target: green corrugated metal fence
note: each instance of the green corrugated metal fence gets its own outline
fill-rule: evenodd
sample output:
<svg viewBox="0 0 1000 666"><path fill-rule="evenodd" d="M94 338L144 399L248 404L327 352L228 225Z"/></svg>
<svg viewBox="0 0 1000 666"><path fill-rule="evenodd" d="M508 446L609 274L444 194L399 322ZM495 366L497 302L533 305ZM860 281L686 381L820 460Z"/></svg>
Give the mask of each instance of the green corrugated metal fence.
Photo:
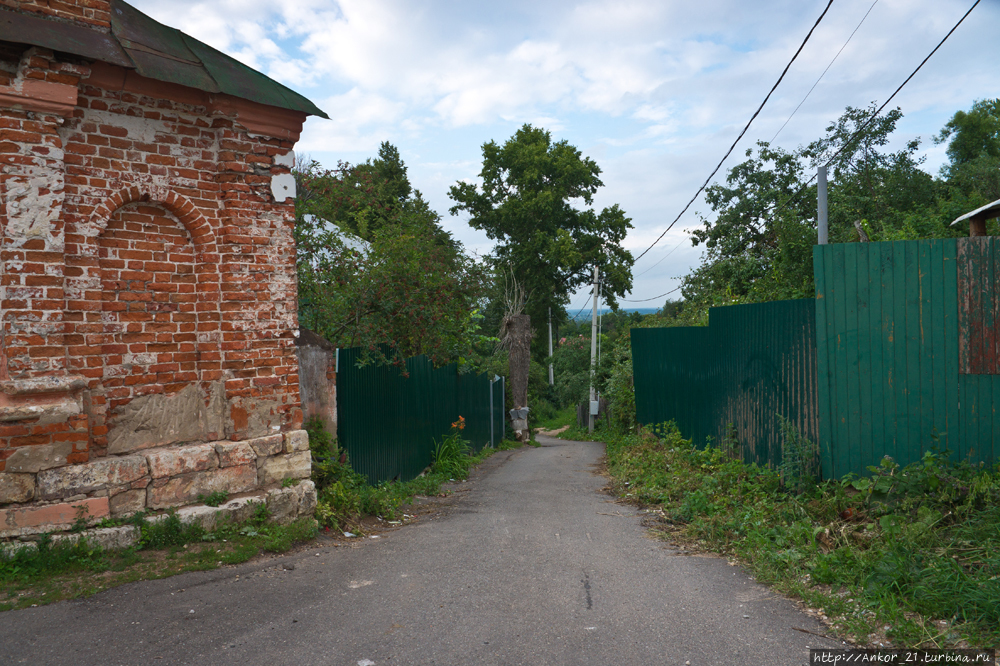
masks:
<svg viewBox="0 0 1000 666"><path fill-rule="evenodd" d="M631 329L637 420L647 425L675 419L683 435L701 444L707 436L721 442L730 430L740 444L745 460L774 465L780 464L782 439L777 414L789 419L802 435L815 442L817 435L815 337L815 307L812 299L712 308L708 328Z"/></svg>
<svg viewBox="0 0 1000 666"><path fill-rule="evenodd" d="M485 375L459 374L455 364L435 369L429 359L423 356L406 359L407 377L402 376L399 368L388 366L356 367L361 349L339 349L337 380L337 432L340 445L346 449L353 468L375 482L394 479L409 480L420 474L432 461L435 443L451 433L450 425L462 416L467 424L463 436L475 450L499 443L504 433L503 400L503 379L493 382Z"/></svg>
<svg viewBox="0 0 1000 666"><path fill-rule="evenodd" d="M632 329L633 363L638 421L648 424L675 419L684 435L701 442L707 435L721 440L732 423L748 460L776 463L781 458L776 412L793 421L804 436L819 442L824 478L838 478L852 472L861 475L887 455L902 465L918 460L929 448L949 449L957 460L994 461L1000 454L1000 269L1000 238L983 237L815 246L814 259L817 299L748 305L711 309L709 328Z"/></svg>
<svg viewBox="0 0 1000 666"><path fill-rule="evenodd" d="M820 440L824 477L839 477L849 472L861 473L887 454L902 465L918 460L930 447L949 448L957 459L994 460L997 453L995 442L1000 442L1000 423L994 410L1000 396L1000 375L996 375L998 306L995 278L1000 272L1000 242L992 237L827 245L814 247L817 300L818 401L820 416Z"/></svg>

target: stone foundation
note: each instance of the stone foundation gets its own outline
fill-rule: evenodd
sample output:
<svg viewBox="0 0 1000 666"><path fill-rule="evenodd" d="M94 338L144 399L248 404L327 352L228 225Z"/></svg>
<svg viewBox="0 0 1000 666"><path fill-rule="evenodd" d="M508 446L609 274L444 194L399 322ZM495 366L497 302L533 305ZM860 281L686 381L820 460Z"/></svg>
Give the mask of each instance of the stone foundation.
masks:
<svg viewBox="0 0 1000 666"><path fill-rule="evenodd" d="M42 469L39 465L21 465L14 471L0 472L0 539L19 539L47 532L67 531L80 519L91 525L106 517L126 517L141 511L154 511L181 507L181 515L214 516L218 510L210 507L191 507L212 493L224 492L230 495L254 494L267 500L274 517L283 521L314 512L316 502L315 489L311 481L303 481L290 488L280 488L285 479L307 480L311 472L311 458L306 431L300 430L242 441L222 441L148 449L122 456L110 456L82 464ZM247 502L241 498L233 507Z"/></svg>
<svg viewBox="0 0 1000 666"><path fill-rule="evenodd" d="M269 513L269 520L281 524L287 524L304 515L310 515L315 511L317 496L315 486L312 481L306 480L288 488L278 488L233 499L217 507L203 505L189 506L176 511L181 523L197 523L207 531L213 531L226 522L237 523L246 521L252 518L260 505L266 505ZM136 545L141 537L140 531L134 524L114 527L91 529L71 533L55 534L52 539L55 545L63 543L76 544L82 539L88 543L106 550L122 550ZM16 540L0 543L0 557L13 555L23 550L34 551L38 546L26 536L23 540ZM147 522L162 520L167 514L146 518Z"/></svg>

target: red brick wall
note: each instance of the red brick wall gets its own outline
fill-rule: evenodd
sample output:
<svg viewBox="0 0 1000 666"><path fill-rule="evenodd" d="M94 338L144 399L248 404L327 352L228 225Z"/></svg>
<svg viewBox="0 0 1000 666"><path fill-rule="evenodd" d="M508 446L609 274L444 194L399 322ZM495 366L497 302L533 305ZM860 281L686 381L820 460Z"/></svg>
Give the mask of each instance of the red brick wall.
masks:
<svg viewBox="0 0 1000 666"><path fill-rule="evenodd" d="M0 0L0 6L17 11L39 14L46 17L57 18L85 24L98 28L110 29L110 2L106 0Z"/></svg>
<svg viewBox="0 0 1000 666"><path fill-rule="evenodd" d="M274 201L270 180L289 169L274 162L293 148L293 140L250 134L255 107L227 97L221 103L206 93L152 81L111 66L95 64L93 75L81 81L75 108L63 115L0 108L0 161L19 166L0 173L4 195L19 187L27 191L25 203L48 213L37 219L38 232L23 233L27 221L0 239L0 377L23 382L65 376L85 378L85 389L77 395L85 413L63 422L64 433L87 441L75 444L74 458L107 454L111 432L131 401L169 397L195 383L209 406L214 385L221 391L223 425L195 439L241 439L294 429L301 425L293 331L297 330L293 201ZM31 429L44 427L30 419L0 424L0 464L18 445L54 443L53 435ZM297 136L303 115L288 112L288 136ZM55 397L8 398L0 394L0 407L12 401L55 402ZM61 64L48 61L32 65L60 72ZM141 447L173 443L168 439L141 443Z"/></svg>

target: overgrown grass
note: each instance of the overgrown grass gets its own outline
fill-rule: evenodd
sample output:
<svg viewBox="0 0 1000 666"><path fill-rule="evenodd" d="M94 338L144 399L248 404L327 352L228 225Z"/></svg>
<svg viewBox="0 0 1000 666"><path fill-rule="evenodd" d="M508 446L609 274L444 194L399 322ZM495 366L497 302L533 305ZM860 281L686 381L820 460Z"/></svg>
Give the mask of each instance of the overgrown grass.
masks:
<svg viewBox="0 0 1000 666"><path fill-rule="evenodd" d="M334 530L363 534L362 519L372 516L394 521L400 518L402 508L417 496L434 496L440 494L442 484L452 481L466 479L471 468L484 460L498 450L508 450L522 445L504 439L495 449L487 447L474 454L460 434L465 425L460 420L453 424L452 433L436 444L433 464L423 475L406 482L388 481L372 485L365 476L353 470L345 458L343 462L335 441L323 428L321 422L313 421L307 424L313 456L313 477L320 496L315 516L322 526Z"/></svg>
<svg viewBox="0 0 1000 666"><path fill-rule="evenodd" d="M575 425L576 419L576 405L570 405L555 412L555 414L548 419L542 420L533 425L534 428L540 428L546 430L555 430L565 426L570 426Z"/></svg>
<svg viewBox="0 0 1000 666"><path fill-rule="evenodd" d="M718 448L694 448L671 423L644 434L606 437L608 464L617 492L661 515L662 529L671 539L739 558L757 579L822 610L842 633L865 645L886 637L899 647L1000 647L1000 468L950 463L945 453L928 452L921 461L902 468L887 457L868 477L818 483L807 480L811 448L795 441L798 470L782 469L785 475L736 460Z"/></svg>
<svg viewBox="0 0 1000 666"><path fill-rule="evenodd" d="M210 533L195 523L183 523L173 512L158 520L147 520L139 513L130 521L141 529L141 539L135 547L120 551L106 551L81 539L76 543L54 543L50 535L43 535L36 550L23 549L0 558L0 611L85 596L128 582L166 577L182 572L211 569L226 564L240 564L263 552L284 553L296 543L313 539L316 534L316 522L308 517L287 525L269 524L266 506L261 503L254 517L242 523L223 523Z"/></svg>

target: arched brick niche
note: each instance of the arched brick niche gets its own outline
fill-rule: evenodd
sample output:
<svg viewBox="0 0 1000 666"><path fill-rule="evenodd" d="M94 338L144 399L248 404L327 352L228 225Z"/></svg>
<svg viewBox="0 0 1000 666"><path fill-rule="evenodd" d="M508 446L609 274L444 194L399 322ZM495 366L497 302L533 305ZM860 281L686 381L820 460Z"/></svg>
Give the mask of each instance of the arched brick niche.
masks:
<svg viewBox="0 0 1000 666"><path fill-rule="evenodd" d="M219 440L225 436L225 397L219 348L219 277L213 236L206 220L188 202L165 196L155 201L147 194L129 191L110 202L116 207L97 210L100 232L88 238L77 255L66 261L78 268L72 288L81 298L82 311L67 324L73 344L68 350L71 361L90 380L85 400L89 416L92 454L116 454L182 442Z"/></svg>

